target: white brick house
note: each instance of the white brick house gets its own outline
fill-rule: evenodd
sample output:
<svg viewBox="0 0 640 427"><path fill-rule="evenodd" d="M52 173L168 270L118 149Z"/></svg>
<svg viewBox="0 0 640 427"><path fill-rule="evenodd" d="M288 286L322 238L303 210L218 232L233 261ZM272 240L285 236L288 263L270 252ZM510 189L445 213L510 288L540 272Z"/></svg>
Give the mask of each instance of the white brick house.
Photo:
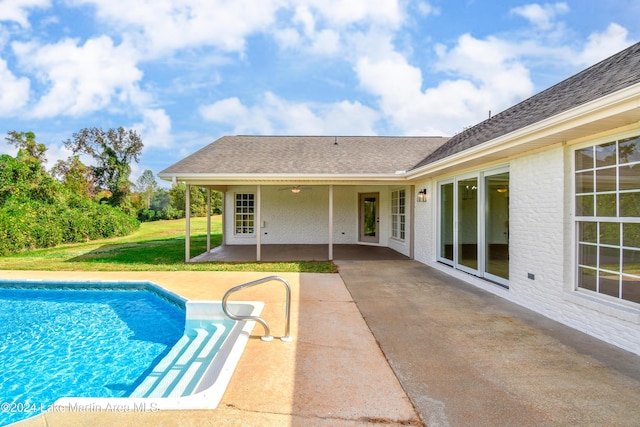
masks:
<svg viewBox="0 0 640 427"><path fill-rule="evenodd" d="M284 137L226 136L161 172L160 177L224 192L224 245L255 245L258 260L262 244L327 244L327 259L333 259L333 245L354 244L386 247L627 350L640 354L640 44L635 45L451 138L425 137Z"/></svg>

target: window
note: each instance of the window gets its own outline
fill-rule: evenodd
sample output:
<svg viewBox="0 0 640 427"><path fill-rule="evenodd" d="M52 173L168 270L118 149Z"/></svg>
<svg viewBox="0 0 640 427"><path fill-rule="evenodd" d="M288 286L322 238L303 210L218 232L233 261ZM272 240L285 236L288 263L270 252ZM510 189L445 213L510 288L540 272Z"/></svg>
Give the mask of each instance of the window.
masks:
<svg viewBox="0 0 640 427"><path fill-rule="evenodd" d="M235 234L254 234L254 207L255 194L250 194L239 193L235 195Z"/></svg>
<svg viewBox="0 0 640 427"><path fill-rule="evenodd" d="M575 199L577 246L577 287L623 300L640 303L640 136L609 142L575 150Z"/></svg>
<svg viewBox="0 0 640 427"><path fill-rule="evenodd" d="M404 189L391 191L391 208L392 212L391 216L392 230L392 237L401 240L405 240L405 223L406 225L405 204L406 200L405 197L406 193Z"/></svg>

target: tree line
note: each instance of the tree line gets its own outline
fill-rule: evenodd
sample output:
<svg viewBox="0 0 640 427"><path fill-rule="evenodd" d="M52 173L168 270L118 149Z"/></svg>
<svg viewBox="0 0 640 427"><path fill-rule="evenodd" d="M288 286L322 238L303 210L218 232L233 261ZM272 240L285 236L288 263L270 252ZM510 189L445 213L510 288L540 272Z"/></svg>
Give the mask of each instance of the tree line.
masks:
<svg viewBox="0 0 640 427"><path fill-rule="evenodd" d="M50 170L45 170L47 147L37 141L34 132L9 131L5 140L19 150L15 157L5 154L0 156L0 256L32 249L130 234L138 228L140 222L185 217L185 184L178 184L169 189L160 188L150 170L145 171L134 185L130 180L132 162L139 162L143 146L141 138L135 131L122 128L103 130L95 127L82 129L63 144L74 154L67 159L57 161ZM206 215L206 194L204 189L192 187L190 193L191 215L196 216ZM215 215L221 212L221 194L212 192L212 210ZM86 165L79 159L82 154L92 159L92 165Z"/></svg>

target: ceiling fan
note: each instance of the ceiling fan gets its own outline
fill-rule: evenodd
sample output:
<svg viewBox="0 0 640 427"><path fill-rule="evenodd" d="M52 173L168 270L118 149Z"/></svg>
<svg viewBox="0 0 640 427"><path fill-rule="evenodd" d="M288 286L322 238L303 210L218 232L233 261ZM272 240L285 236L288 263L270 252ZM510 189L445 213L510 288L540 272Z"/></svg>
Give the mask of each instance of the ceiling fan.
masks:
<svg viewBox="0 0 640 427"><path fill-rule="evenodd" d="M309 190L313 188L311 187L305 187L297 185L296 186L288 187L283 188L279 189L280 191L285 190L289 190L293 193L296 194L301 192L301 190Z"/></svg>

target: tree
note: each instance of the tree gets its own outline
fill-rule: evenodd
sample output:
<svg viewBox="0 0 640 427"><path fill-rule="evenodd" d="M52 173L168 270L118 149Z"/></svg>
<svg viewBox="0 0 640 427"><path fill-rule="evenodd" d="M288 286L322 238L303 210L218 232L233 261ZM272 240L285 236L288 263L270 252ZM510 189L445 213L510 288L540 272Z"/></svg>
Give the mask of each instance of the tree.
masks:
<svg viewBox="0 0 640 427"><path fill-rule="evenodd" d="M37 142L36 139L35 133L31 132L23 132L9 131L5 140L12 145L19 149L17 158L31 158L36 161L41 165L45 163L46 161L45 153L47 149L45 145Z"/></svg>
<svg viewBox="0 0 640 427"><path fill-rule="evenodd" d="M133 130L126 130L122 127L115 129L111 128L107 131L95 128L85 128L78 132L73 134L73 138L66 141L65 146L76 154L81 153L88 154L96 160L96 165L91 167L96 185L110 192L109 204L123 208L127 207L127 197L130 192L131 185L129 178L131 171L130 163L139 161L143 145L140 136Z"/></svg>
<svg viewBox="0 0 640 427"><path fill-rule="evenodd" d="M77 155L68 158L66 161L60 160L55 164L51 170L51 175L74 193L82 197L88 198L92 198L96 192L93 175L91 169L82 163Z"/></svg>
<svg viewBox="0 0 640 427"><path fill-rule="evenodd" d="M151 201L156 190L159 187L151 170L145 170L141 176L137 179L136 187L137 191L144 197L146 201L146 206L148 210L151 205Z"/></svg>

